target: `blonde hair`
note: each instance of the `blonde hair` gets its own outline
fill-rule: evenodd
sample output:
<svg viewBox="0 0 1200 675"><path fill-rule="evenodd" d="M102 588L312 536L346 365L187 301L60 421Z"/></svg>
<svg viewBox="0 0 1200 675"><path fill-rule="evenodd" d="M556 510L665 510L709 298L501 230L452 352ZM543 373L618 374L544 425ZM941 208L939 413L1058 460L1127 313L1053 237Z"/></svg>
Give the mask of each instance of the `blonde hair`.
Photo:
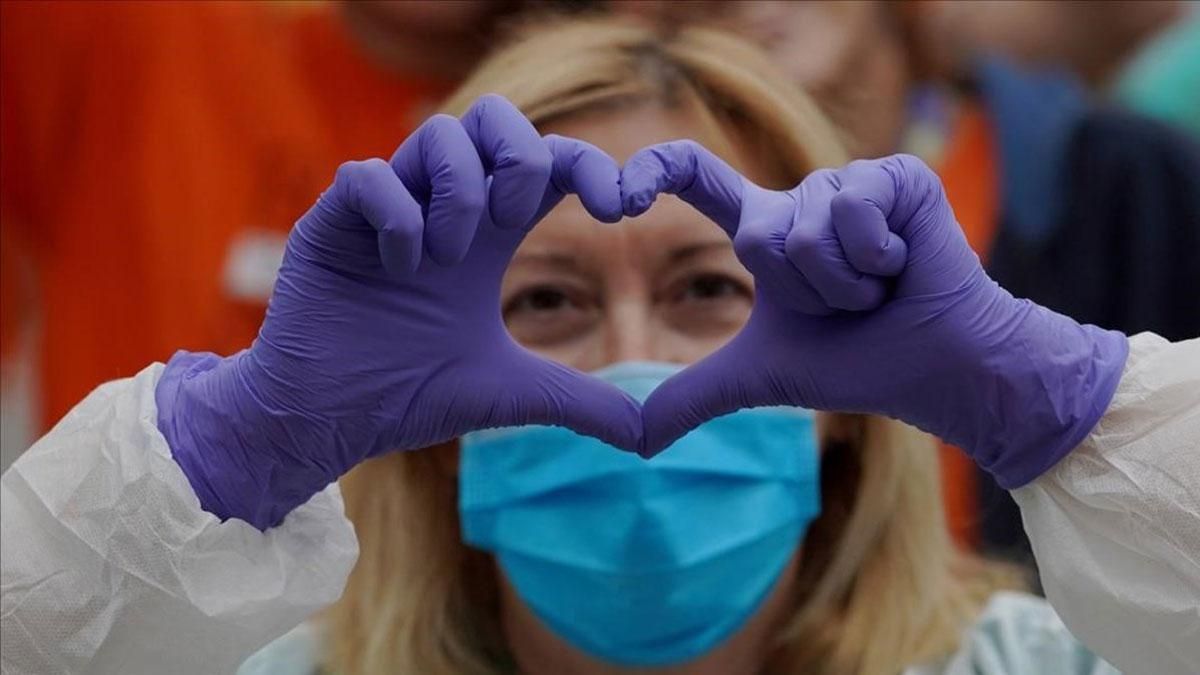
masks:
<svg viewBox="0 0 1200 675"><path fill-rule="evenodd" d="M998 583L992 568L957 552L950 541L943 512L937 454L930 438L894 421L857 415L833 414L821 417L823 512L806 534L792 614L780 630L767 672L836 675L883 675L948 654ZM843 164L846 158L834 131L811 100L777 71L757 49L726 34L698 28L683 28L667 36L647 26L610 19L575 19L540 28L495 54L450 98L444 109L460 115L476 97L492 91L508 98L539 127L569 116L654 103L692 108L714 128L769 162L774 178L789 187L816 168ZM362 553L342 599L328 613L327 663L340 675L376 673L487 675L515 670L500 628L496 571L489 557L462 544L457 514L453 443L424 451L392 454L362 465L342 481L348 512L357 529Z"/></svg>

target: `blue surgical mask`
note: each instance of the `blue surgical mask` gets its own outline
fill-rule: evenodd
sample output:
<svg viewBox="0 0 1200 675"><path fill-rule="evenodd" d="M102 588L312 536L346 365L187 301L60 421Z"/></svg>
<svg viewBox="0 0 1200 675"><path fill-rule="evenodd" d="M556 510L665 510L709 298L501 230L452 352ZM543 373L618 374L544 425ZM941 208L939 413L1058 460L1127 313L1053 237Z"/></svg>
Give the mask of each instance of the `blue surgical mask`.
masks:
<svg viewBox="0 0 1200 675"><path fill-rule="evenodd" d="M820 509L817 441L812 412L793 408L761 408L734 413L707 422L650 461L561 428L532 426L475 432L461 439L460 514L465 542L492 553L520 597L550 629L576 647L612 664L651 666L679 663L701 656L729 637L753 614L769 594ZM666 364L622 363L594 374L641 400L680 367Z"/></svg>

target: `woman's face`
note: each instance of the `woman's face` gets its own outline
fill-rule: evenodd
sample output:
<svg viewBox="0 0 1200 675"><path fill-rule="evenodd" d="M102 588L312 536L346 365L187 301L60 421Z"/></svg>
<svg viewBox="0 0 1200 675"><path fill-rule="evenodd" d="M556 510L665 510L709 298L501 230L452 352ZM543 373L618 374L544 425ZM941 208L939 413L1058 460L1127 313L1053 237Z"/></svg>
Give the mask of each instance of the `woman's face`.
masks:
<svg viewBox="0 0 1200 675"><path fill-rule="evenodd" d="M520 247L503 281L502 298L503 317L512 336L522 345L549 358L588 372L619 361L649 360L688 364L708 354L735 334L746 321L753 301L752 277L736 260L728 237L719 228L676 197L663 195L645 216L615 224L600 223L589 216L576 199L568 199L538 224ZM694 136L698 131L685 114L648 107L631 113L598 116L560 123L548 131L581 138L609 152L620 164L640 148L661 141Z"/></svg>
<svg viewBox="0 0 1200 675"><path fill-rule="evenodd" d="M703 357L731 338L748 319L753 299L753 277L739 264L723 231L676 197L663 195L646 215L614 224L599 223L589 216L576 199L567 199L536 226L518 250L501 287L503 312L509 331L518 342L537 353L588 372L619 361L650 360L689 364ZM735 635L697 660L672 668L628 670L602 663L566 643L542 624L502 578L502 621L511 649L523 673L626 673L749 674L760 670L774 626L787 611L796 561L794 557L770 596ZM622 162L643 146L684 137L706 142L704 127L686 113L649 106L640 109L573 119L540 130L585 139ZM745 157L724 158L753 180L764 178Z"/></svg>

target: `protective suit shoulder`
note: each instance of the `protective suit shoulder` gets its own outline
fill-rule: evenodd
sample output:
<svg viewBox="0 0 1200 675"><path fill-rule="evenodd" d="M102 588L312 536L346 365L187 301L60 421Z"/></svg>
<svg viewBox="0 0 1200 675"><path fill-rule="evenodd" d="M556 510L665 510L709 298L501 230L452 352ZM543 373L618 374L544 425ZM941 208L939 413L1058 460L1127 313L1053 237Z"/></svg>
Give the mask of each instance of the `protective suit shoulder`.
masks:
<svg viewBox="0 0 1200 675"><path fill-rule="evenodd" d="M263 533L241 520L222 521L203 510L158 427L154 393L164 367L156 364L129 379L106 383L77 405L54 429L30 448L0 478L0 587L1 670L4 674L81 673L104 675L162 672L166 663L175 675L201 675L233 671L249 656L338 598L357 555L357 542L335 483L292 512L282 524Z"/></svg>

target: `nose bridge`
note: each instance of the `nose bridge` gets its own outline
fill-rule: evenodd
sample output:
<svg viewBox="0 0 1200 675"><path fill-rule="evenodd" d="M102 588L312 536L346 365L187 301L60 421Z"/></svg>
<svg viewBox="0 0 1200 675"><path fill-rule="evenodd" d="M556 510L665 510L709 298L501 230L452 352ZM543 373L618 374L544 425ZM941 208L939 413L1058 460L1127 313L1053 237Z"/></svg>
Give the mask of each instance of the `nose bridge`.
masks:
<svg viewBox="0 0 1200 675"><path fill-rule="evenodd" d="M609 363L653 360L651 332L651 304L648 298L643 297L641 293L626 293L610 302L606 316L606 349Z"/></svg>

